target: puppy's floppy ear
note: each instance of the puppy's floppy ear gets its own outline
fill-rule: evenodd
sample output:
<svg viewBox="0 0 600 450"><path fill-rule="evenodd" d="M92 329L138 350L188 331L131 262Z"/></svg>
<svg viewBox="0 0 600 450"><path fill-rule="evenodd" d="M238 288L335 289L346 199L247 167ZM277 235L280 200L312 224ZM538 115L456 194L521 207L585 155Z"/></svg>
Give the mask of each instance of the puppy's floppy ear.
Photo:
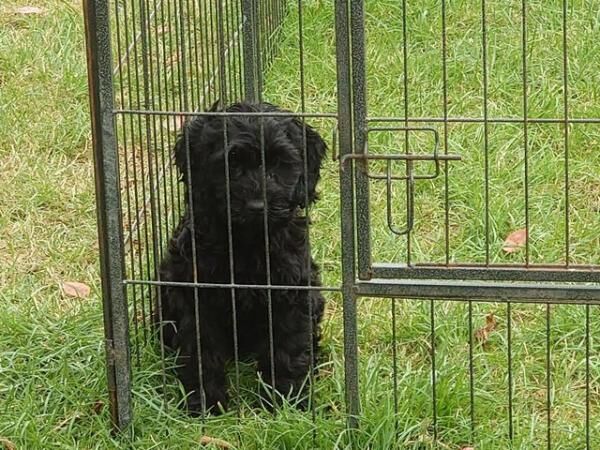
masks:
<svg viewBox="0 0 600 450"><path fill-rule="evenodd" d="M190 121L186 121L177 139L174 151L175 164L178 170L181 180L187 185L187 179L188 169L187 165L188 155L194 154L194 148L198 146L201 141L202 136L205 125L213 118L209 116L196 116ZM207 112L215 112L219 110L221 100L217 100ZM192 157L191 162L192 166L190 170L194 171L195 162L195 158Z"/></svg>
<svg viewBox="0 0 600 450"><path fill-rule="evenodd" d="M191 156L191 171L194 171L193 145L192 140L194 138L199 138L206 122L206 118L201 116L195 118L191 121L184 124L181 132L177 138L174 150L174 155L175 165L179 173L180 179L182 181L187 185L188 181L188 165L187 167L188 156Z"/></svg>
<svg viewBox="0 0 600 450"><path fill-rule="evenodd" d="M294 200L302 209L312 204L317 199L316 188L318 182L320 178L320 172L321 164L327 150L327 145L321 137L313 128L297 119L293 119L292 122L297 129L294 140L296 145L301 149L301 156L304 166L304 158L306 153L306 167L307 172L302 175L295 189ZM306 142L306 152L304 150L304 142ZM304 132L306 136L305 141L303 136ZM308 204L305 203L308 199Z"/></svg>

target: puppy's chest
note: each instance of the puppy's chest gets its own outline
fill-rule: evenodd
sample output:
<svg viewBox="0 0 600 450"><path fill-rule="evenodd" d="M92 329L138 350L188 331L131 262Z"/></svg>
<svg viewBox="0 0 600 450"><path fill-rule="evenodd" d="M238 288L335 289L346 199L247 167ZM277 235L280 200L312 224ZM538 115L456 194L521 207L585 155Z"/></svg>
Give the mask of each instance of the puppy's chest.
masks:
<svg viewBox="0 0 600 450"><path fill-rule="evenodd" d="M249 252L245 252L234 249L233 255L230 261L229 255L206 255L200 256L200 263L198 267L199 277L205 282L216 282L227 283L231 281L231 273L230 268L232 263L234 268L234 283L241 284L264 285L268 284L283 285L304 285L310 277L310 260L306 259L307 252L271 252L268 262L264 251L256 250Z"/></svg>
<svg viewBox="0 0 600 450"><path fill-rule="evenodd" d="M264 284L287 285L297 285L307 278L307 274L310 266L304 260L304 265L300 255L294 254L271 253L268 257L269 259L267 264L267 257L261 254L241 255L234 259L235 277L237 283L246 284Z"/></svg>

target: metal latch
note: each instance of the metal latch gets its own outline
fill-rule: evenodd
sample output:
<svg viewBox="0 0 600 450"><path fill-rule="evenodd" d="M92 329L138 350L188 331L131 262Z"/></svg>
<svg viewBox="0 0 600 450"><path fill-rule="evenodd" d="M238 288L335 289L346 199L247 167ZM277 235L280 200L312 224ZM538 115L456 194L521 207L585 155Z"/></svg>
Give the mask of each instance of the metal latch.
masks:
<svg viewBox="0 0 600 450"><path fill-rule="evenodd" d="M371 160L387 161L386 174L376 174L370 173L368 164L364 164L357 169L369 179L386 181L386 201L387 223L390 230L396 235L406 235L413 229L414 221L414 180L435 179L441 174L440 162L449 161L458 161L462 159L460 155L445 154L439 154L439 134L435 128L425 127L411 127L391 126L389 127L368 127L365 134L363 153L352 153L341 156L340 163L343 171L348 160L357 160L367 162ZM404 132L406 137L408 132L423 132L432 133L434 140L434 147L431 153L414 154L409 152L392 154L386 153L369 154L368 149L368 135L372 132ZM405 228L399 229L393 224L392 209L392 181L404 181L406 185L406 191L407 223ZM414 173L413 163L419 161L433 161L435 165L435 173L420 175ZM406 161L406 175L392 175L392 161Z"/></svg>

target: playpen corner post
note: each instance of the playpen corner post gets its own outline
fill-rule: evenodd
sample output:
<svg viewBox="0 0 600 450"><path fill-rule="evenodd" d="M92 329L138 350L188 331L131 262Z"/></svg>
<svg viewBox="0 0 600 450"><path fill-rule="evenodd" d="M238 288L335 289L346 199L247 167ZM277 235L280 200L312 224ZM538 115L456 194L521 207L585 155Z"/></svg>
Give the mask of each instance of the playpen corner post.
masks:
<svg viewBox="0 0 600 450"><path fill-rule="evenodd" d="M132 418L131 403L131 373L129 343L129 325L127 304L124 283L124 257L119 175L119 162L113 100L112 60L110 38L110 25L109 0L83 0L91 122L95 179L97 220L100 260L100 269L103 305L108 385L111 417L115 430L124 430L130 423Z"/></svg>
<svg viewBox="0 0 600 450"><path fill-rule="evenodd" d="M335 0L335 12L338 105L339 163L341 206L342 252L342 283L343 305L344 340L345 392L346 401L347 423L351 446L354 446L354 435L359 425L360 403L359 389L357 327L355 283L356 276L355 269L354 178L351 160L345 168L342 156L353 152L352 119L352 84L351 69L348 63L350 59L349 6L347 0Z"/></svg>

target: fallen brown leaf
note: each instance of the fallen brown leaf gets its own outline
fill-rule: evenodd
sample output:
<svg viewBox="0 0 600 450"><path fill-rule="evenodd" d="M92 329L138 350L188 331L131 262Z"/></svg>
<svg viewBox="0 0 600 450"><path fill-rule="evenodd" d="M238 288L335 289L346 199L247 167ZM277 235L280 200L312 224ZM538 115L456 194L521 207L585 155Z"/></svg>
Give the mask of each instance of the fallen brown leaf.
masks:
<svg viewBox="0 0 600 450"><path fill-rule="evenodd" d="M92 409L95 414L100 414L102 411L105 405L104 401L98 400L93 404Z"/></svg>
<svg viewBox="0 0 600 450"><path fill-rule="evenodd" d="M61 282L61 288L65 295L72 297L85 298L89 296L90 292L90 287L84 283L76 282Z"/></svg>
<svg viewBox="0 0 600 450"><path fill-rule="evenodd" d="M483 347L487 343L490 333L496 330L497 326L497 322L495 317L493 313L491 313L486 315L486 322L485 326L476 330L475 334L475 338Z"/></svg>
<svg viewBox="0 0 600 450"><path fill-rule="evenodd" d="M43 8L32 6L22 6L24 7L19 7L14 9L14 13L24 15L34 15L43 13L45 11Z"/></svg>
<svg viewBox="0 0 600 450"><path fill-rule="evenodd" d="M234 449L233 445L225 441L220 439L207 436L202 436L200 440L200 444L203 445L208 445L212 444L216 446L221 449Z"/></svg>
<svg viewBox="0 0 600 450"><path fill-rule="evenodd" d="M0 445L2 445L4 450L16 450L16 445L6 438L0 437Z"/></svg>
<svg viewBox="0 0 600 450"><path fill-rule="evenodd" d="M64 428L69 424L73 422L79 421L82 418L82 414L79 412L74 412L66 417L54 427L53 431L59 431Z"/></svg>
<svg viewBox="0 0 600 450"><path fill-rule="evenodd" d="M517 251L525 245L527 241L527 229L523 228L510 233L505 240L503 245L502 250L507 253L513 253Z"/></svg>

